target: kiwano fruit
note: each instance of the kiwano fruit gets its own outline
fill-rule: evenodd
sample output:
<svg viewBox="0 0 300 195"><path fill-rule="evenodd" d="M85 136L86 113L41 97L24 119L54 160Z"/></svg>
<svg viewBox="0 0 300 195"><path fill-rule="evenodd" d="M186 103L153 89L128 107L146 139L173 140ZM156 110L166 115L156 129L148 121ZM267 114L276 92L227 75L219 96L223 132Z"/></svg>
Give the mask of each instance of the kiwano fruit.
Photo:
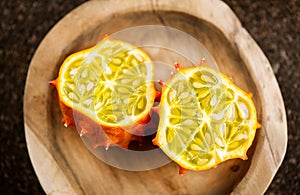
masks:
<svg viewBox="0 0 300 195"><path fill-rule="evenodd" d="M190 68L180 69L178 64L175 65L179 71L163 86L160 104L158 110L160 117L157 133L153 143L161 148L165 154L178 164L181 168L181 174L184 169L193 170L205 170L216 166L220 163L230 159L236 158L247 159L246 153L253 141L255 136L256 130L260 125L257 121L256 110L253 102L251 98L253 94L245 92L233 84L232 80L225 75L205 65L205 61L202 61L202 65Z"/></svg>
<svg viewBox="0 0 300 195"><path fill-rule="evenodd" d="M185 169L194 170L204 170L216 167L219 163L235 158L247 159L246 153L255 138L256 129L261 127L257 120L257 116L251 93L247 93L235 85L230 78L220 72L206 66L205 60L201 61L201 65L189 68L181 69L179 64L175 64L175 68L179 71L165 83L161 81L162 91L158 93L154 86L154 66L149 56L140 49L126 42L111 39L106 37L98 45L71 55L65 60L60 69L58 78L49 82L57 88L64 126L74 126L81 135L87 137L94 147L103 146L107 149L112 144L127 148L131 140L140 140L144 133L145 129L152 125L157 128L156 136L153 140L153 144L159 146L164 153L181 167L181 174ZM151 124L151 116L154 111L159 117L158 124ZM160 100L158 107L153 107L154 102Z"/></svg>
<svg viewBox="0 0 300 195"><path fill-rule="evenodd" d="M145 125L149 122L151 109L155 99L156 93L153 82L154 72L153 64L148 55L136 47L123 41L115 40L105 37L100 43L91 48L71 55L65 60L60 68L59 75L55 80L50 82L57 89L61 111L63 116L62 122L66 127L71 126L75 127L81 136L86 136L94 147L103 146L107 149L111 144L120 146L127 149L130 140L139 140L144 131Z"/></svg>

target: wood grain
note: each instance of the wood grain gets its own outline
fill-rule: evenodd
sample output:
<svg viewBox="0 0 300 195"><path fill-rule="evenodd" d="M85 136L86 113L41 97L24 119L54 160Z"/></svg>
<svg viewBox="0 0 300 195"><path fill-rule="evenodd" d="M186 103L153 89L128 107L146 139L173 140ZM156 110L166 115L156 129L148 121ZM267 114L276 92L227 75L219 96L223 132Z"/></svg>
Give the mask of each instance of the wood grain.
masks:
<svg viewBox="0 0 300 195"><path fill-rule="evenodd" d="M180 4L176 0L153 1L144 1L132 0L129 5L119 0L112 1L90 1L82 5L63 18L45 37L38 48L31 62L27 78L24 100L24 116L27 145L33 166L42 185L47 194L193 194L262 194L271 182L282 161L285 154L287 142L287 129L284 105L279 88L269 63L260 49L240 23L237 18L227 5L220 1L190 0ZM254 95L254 100L262 128L257 131L255 141L248 153L249 160L245 161L237 159L220 164L217 168L206 171L196 172L190 171L179 177L177 165L171 163L156 169L138 172L122 170L108 165L96 158L87 148L80 138L77 132L72 129L63 127L60 122L61 116L55 91L47 82L56 77L62 61L70 54L96 44L105 33L110 34L131 27L150 24L174 27L191 35L205 46L217 64L220 70L232 77L235 83L245 91L251 91Z"/></svg>

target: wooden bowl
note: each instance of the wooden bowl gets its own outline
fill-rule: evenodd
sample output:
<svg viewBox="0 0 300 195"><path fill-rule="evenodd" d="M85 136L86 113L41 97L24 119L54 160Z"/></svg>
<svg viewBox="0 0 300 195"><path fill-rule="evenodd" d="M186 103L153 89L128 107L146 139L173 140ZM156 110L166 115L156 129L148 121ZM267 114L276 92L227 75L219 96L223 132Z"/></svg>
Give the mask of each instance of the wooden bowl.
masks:
<svg viewBox="0 0 300 195"><path fill-rule="evenodd" d="M48 34L40 44L31 62L26 85L24 101L24 115L26 138L31 160L40 182L47 194L174 194L261 194L265 191L272 180L282 161L285 154L287 143L287 128L285 111L281 93L269 63L261 50L242 26L237 18L227 5L220 1L192 0L181 3L175 0L153 1L145 1L133 0L129 3L119 0L111 1L90 1L83 4L63 18ZM77 132L61 125L61 116L55 91L47 82L56 77L60 66L64 59L70 54L96 44L105 33L110 34L131 27L140 25L159 25L172 27L187 33L192 36L205 46L217 64L219 69L233 78L234 82L244 90L252 92L258 115L258 119L262 126L257 132L255 140L248 153L249 160L245 161L237 159L227 161L216 168L210 170L197 172L189 171L182 176L178 176L178 168L173 162L162 167L146 171L129 171L116 168L105 163L96 158L87 148L80 138Z"/></svg>

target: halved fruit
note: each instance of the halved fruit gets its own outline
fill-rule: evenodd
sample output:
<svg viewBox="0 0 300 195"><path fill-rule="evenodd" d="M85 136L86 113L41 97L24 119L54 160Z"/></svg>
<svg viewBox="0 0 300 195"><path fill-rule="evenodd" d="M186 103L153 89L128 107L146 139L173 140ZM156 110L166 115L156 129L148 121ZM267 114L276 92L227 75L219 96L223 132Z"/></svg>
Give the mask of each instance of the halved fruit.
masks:
<svg viewBox="0 0 300 195"><path fill-rule="evenodd" d="M98 44L90 49L78 52L68 57L61 66L58 78L51 83L56 86L61 104L61 109L64 117L63 121L65 126L74 125L81 135L88 137L94 146L116 144L126 148L132 139L136 139L136 135L142 135L143 125L150 120L149 114L155 98L156 93L153 82L154 74L154 70L153 65L148 55L138 48L128 43L122 41L106 38Z"/></svg>
<svg viewBox="0 0 300 195"><path fill-rule="evenodd" d="M199 66L180 70L169 80L163 88L161 100L159 107L160 120L157 133L153 143L159 146L164 152L168 156L180 166L184 169L195 170L205 170L216 166L220 163L229 159L238 158L247 159L246 153L252 143L255 136L256 130L259 126L257 121L256 110L250 94L245 92L232 83L232 81L225 75L205 66Z"/></svg>

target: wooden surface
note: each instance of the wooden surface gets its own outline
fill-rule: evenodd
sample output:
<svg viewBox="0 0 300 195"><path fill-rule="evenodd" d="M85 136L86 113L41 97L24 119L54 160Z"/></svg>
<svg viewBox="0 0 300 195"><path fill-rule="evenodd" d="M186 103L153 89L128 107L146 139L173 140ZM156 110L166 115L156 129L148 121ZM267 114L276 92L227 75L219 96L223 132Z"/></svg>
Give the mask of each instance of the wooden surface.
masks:
<svg viewBox="0 0 300 195"><path fill-rule="evenodd" d="M77 8L60 21L48 34L41 43L32 60L28 74L24 99L24 112L25 128L27 144L32 163L43 188L49 194L136 194L200 194L262 194L270 183L282 161L286 150L287 136L286 118L283 102L279 88L269 63L260 49L242 26L231 10L221 1L191 0L179 5L175 0L155 1L142 1L134 0L129 4L125 4L121 1L90 1ZM65 128L60 124L61 116L55 91L47 82L56 77L61 63L69 54L91 46L98 42L105 33L110 34L131 27L148 24L174 27L191 35L204 45L211 54L221 71L231 76L236 84L246 91L250 91L254 94L253 98L257 108L258 118L263 127L257 133L255 141L248 154L249 160L230 160L211 170L199 172L188 171L184 176L179 176L177 166L173 163L153 170L136 172L123 170L110 166L99 160L89 151L80 138L77 132L69 128Z"/></svg>

